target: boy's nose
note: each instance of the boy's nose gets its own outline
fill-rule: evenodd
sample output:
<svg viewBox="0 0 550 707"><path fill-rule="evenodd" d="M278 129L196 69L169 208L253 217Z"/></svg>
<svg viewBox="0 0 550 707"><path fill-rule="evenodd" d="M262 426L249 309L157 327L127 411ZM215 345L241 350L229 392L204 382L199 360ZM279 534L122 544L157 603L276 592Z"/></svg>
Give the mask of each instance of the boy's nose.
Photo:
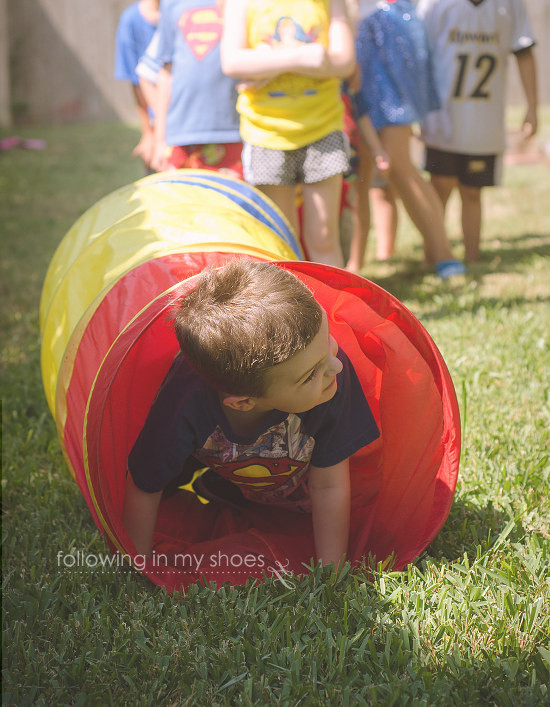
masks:
<svg viewBox="0 0 550 707"><path fill-rule="evenodd" d="M329 360L329 364L327 368L327 375L336 375L342 370L343 366L342 362L337 358L338 349L338 345L335 339L331 336L330 351L331 355Z"/></svg>
<svg viewBox="0 0 550 707"><path fill-rule="evenodd" d="M332 355L330 362L328 374L331 375L337 375L342 370L343 366L342 362L336 357Z"/></svg>

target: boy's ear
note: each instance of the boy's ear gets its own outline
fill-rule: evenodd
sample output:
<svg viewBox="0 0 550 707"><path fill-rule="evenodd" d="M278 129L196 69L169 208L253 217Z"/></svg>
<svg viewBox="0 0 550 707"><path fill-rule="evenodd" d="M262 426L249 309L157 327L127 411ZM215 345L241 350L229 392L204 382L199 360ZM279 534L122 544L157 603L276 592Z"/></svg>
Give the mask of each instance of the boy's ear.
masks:
<svg viewBox="0 0 550 707"><path fill-rule="evenodd" d="M223 404L230 408L241 412L250 411L255 407L256 403L254 398L248 396L244 396L226 395L222 400Z"/></svg>

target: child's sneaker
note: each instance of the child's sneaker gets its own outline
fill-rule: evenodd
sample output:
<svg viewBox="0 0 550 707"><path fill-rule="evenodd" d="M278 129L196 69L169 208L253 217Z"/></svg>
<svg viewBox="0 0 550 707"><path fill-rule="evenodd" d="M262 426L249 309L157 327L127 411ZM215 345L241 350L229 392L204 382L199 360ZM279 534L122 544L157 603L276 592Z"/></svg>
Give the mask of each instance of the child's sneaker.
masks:
<svg viewBox="0 0 550 707"><path fill-rule="evenodd" d="M447 260L436 263L435 268L436 274L443 280L448 280L460 276L462 277L466 275L466 269L464 264L458 260Z"/></svg>

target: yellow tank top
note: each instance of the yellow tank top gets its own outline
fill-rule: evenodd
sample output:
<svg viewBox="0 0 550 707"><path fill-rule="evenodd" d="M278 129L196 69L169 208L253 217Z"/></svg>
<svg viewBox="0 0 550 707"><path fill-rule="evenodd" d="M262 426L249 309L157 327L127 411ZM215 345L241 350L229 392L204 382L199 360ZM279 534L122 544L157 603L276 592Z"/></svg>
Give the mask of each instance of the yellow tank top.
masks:
<svg viewBox="0 0 550 707"><path fill-rule="evenodd" d="M240 130L243 141L273 149L295 149L319 140L332 132L343 128L343 104L340 94L340 80L335 78L318 79L285 72L261 89L249 89L241 92L237 102L237 109L241 117ZM293 43L319 42L328 47L328 31L330 15L329 0L249 0L247 15L249 48L259 48L264 46L266 51L273 51Z"/></svg>

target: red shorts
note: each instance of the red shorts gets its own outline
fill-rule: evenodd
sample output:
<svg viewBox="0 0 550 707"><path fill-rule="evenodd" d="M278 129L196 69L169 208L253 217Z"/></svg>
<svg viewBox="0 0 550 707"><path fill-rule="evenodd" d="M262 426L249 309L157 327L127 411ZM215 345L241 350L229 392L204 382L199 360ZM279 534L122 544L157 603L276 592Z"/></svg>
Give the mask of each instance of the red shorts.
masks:
<svg viewBox="0 0 550 707"><path fill-rule="evenodd" d="M226 144L204 144L180 146L174 146L168 159L170 165L176 168L203 169L218 171L242 179L242 165L241 161L242 143L228 143Z"/></svg>

